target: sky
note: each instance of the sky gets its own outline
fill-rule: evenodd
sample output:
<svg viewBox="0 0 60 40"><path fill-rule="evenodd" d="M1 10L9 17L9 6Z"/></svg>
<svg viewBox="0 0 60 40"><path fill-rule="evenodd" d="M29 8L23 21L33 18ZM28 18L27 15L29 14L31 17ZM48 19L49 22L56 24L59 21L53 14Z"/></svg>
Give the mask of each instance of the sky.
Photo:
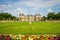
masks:
<svg viewBox="0 0 60 40"><path fill-rule="evenodd" d="M13 15L18 17L20 13L24 13L26 15L30 14L35 15L37 13L41 15L42 16L47 16L48 12L56 12L54 13L60 12L60 0L0 0L0 12L7 12Z"/></svg>

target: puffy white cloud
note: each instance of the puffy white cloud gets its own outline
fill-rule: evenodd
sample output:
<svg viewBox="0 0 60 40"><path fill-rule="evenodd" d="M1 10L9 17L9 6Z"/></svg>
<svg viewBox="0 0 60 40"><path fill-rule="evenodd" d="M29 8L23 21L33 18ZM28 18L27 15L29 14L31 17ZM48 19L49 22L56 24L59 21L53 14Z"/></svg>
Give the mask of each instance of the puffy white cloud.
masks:
<svg viewBox="0 0 60 40"><path fill-rule="evenodd" d="M53 12L53 10L51 9L46 10L49 12Z"/></svg>
<svg viewBox="0 0 60 40"><path fill-rule="evenodd" d="M44 9L45 8L48 9L48 12L52 12L54 10L48 9L49 8L57 4L59 4L60 3L60 0L27 0L27 1L19 1L19 2L13 2L13 3L9 3L8 5L0 5L0 10L4 10L4 9L10 8L10 7L13 8L13 9L8 9L7 12L11 12L13 14L13 13L17 13L18 15L19 13L29 13L33 11L34 12L35 11L36 12L38 9L40 11L42 10L42 8ZM47 11L47 10L44 10L44 12ZM43 11L42 11L42 14L43 14ZM12 4L11 6L10 4ZM24 8L22 9L22 8ZM16 8L16 9L15 9ZM14 9L15 9L15 10ZM10 10L10 11L9 10ZM13 10L13 11L12 11Z"/></svg>
<svg viewBox="0 0 60 40"><path fill-rule="evenodd" d="M13 3L13 6L9 4L10 5L2 5L2 8L0 6L0 9L7 9L7 8L11 7L15 8L13 7L19 7L23 5L25 7L32 7L32 10L38 10L40 8L48 8L57 4L60 3L60 0L47 0L49 1L45 0L47 1L41 0L28 0L26 1L21 1ZM20 12L24 11L20 8L15 9L18 11L16 12ZM11 4L12 4L12 3L11 2Z"/></svg>
<svg viewBox="0 0 60 40"><path fill-rule="evenodd" d="M27 14L26 9L24 10L21 8L17 8L16 7L15 12L18 14L22 13Z"/></svg>
<svg viewBox="0 0 60 40"><path fill-rule="evenodd" d="M16 8L15 11L19 13L23 13L24 12L23 9L19 8Z"/></svg>

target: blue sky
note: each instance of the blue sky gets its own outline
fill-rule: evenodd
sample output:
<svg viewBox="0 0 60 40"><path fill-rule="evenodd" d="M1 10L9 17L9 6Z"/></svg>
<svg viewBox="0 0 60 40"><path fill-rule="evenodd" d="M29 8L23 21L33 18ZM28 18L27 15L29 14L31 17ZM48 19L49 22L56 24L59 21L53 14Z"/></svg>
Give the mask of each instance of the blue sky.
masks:
<svg viewBox="0 0 60 40"><path fill-rule="evenodd" d="M60 12L60 0L0 0L0 12L7 12L15 16L19 16L20 13L24 13L25 15L29 14L36 15L34 14L38 13L42 16L47 16L48 12L57 12L55 13Z"/></svg>

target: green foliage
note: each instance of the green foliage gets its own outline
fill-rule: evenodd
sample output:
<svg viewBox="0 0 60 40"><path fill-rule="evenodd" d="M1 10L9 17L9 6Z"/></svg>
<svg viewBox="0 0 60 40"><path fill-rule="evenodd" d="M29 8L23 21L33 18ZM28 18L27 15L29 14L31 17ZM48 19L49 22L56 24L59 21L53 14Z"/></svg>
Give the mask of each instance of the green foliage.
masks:
<svg viewBox="0 0 60 40"><path fill-rule="evenodd" d="M53 13L49 13L47 16L47 19L52 20L59 20L60 18L60 12L56 13L58 14Z"/></svg>
<svg viewBox="0 0 60 40"><path fill-rule="evenodd" d="M41 20L43 21L47 21L45 20L47 19L44 15Z"/></svg>
<svg viewBox="0 0 60 40"><path fill-rule="evenodd" d="M9 20L16 19L16 17L11 15L12 14L6 13L0 13L0 20Z"/></svg>
<svg viewBox="0 0 60 40"><path fill-rule="evenodd" d="M58 19L59 21L60 17L60 13L59 11L56 15L56 19Z"/></svg>
<svg viewBox="0 0 60 40"><path fill-rule="evenodd" d="M55 19L55 14L53 13L49 13L47 16L47 17L49 20L54 19Z"/></svg>

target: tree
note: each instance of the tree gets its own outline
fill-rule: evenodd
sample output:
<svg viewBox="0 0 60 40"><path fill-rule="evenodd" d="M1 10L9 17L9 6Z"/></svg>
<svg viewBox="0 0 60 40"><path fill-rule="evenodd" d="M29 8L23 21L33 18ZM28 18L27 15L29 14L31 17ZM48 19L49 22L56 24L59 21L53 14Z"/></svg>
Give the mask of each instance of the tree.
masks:
<svg viewBox="0 0 60 40"><path fill-rule="evenodd" d="M58 12L55 16L57 20L60 20L60 12Z"/></svg>
<svg viewBox="0 0 60 40"><path fill-rule="evenodd" d="M15 15L14 17L13 15L11 19L15 21L16 19Z"/></svg>
<svg viewBox="0 0 60 40"><path fill-rule="evenodd" d="M16 19L16 17L11 15L12 14L6 13L0 13L0 20L11 20Z"/></svg>
<svg viewBox="0 0 60 40"><path fill-rule="evenodd" d="M0 13L0 16L3 17L4 20L6 20L12 17L12 15L7 13Z"/></svg>
<svg viewBox="0 0 60 40"><path fill-rule="evenodd" d="M47 18L44 16L42 17L42 21L46 21Z"/></svg>
<svg viewBox="0 0 60 40"><path fill-rule="evenodd" d="M55 18L55 13L50 13L47 15L47 19L52 20L56 19Z"/></svg>

